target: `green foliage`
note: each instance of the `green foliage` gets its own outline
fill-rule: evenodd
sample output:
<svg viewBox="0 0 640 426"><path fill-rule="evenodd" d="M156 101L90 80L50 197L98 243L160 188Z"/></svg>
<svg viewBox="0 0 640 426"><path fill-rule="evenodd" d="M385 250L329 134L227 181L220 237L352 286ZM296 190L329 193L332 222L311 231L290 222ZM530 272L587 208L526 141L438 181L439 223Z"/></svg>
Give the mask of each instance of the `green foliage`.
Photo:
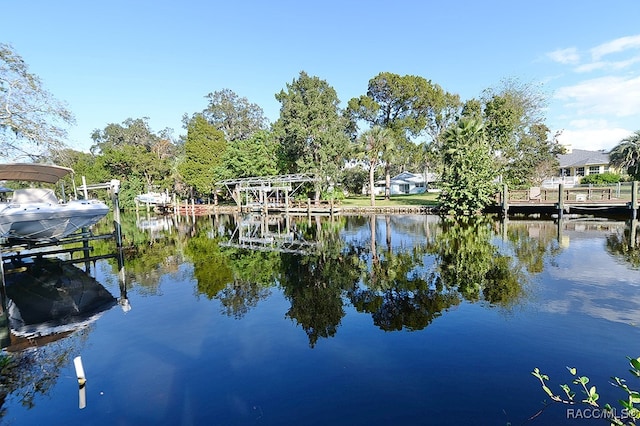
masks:
<svg viewBox="0 0 640 426"><path fill-rule="evenodd" d="M632 180L640 180L640 129L630 136L624 139L610 151L610 161L613 166L626 170Z"/></svg>
<svg viewBox="0 0 640 426"><path fill-rule="evenodd" d="M483 115L487 139L492 151L497 154L498 171L504 182L512 188L538 185L557 168L556 155L563 152L563 148L557 143L557 137L549 137L549 129L544 123L543 113L546 103L546 98L539 88L531 84L523 84L513 78L503 81L501 87L488 89L483 93ZM476 105L469 106L467 116L477 116Z"/></svg>
<svg viewBox="0 0 640 426"><path fill-rule="evenodd" d="M434 160L434 153L439 150L442 132L459 117L461 104L458 96L445 91L438 85L422 77L409 75L402 76L384 71L369 81L367 94L350 100L346 112L349 119L351 132L354 139L358 129L357 122L364 121L372 127L377 126L391 131L395 136L395 149L386 150L382 159L385 166L386 187L385 198L389 199L389 178L394 165L410 166L421 169L426 161ZM429 138L426 149L419 150L411 140L425 133Z"/></svg>
<svg viewBox="0 0 640 426"><path fill-rule="evenodd" d="M392 161L392 157L396 147L396 140L393 133L388 129L377 125L366 131L358 138L359 152L358 158L364 159L367 163L369 168L369 189L371 206L375 206L375 195L374 191L375 179L375 172L377 165L382 164L389 165ZM385 191L385 198L389 199L388 186Z"/></svg>
<svg viewBox="0 0 640 426"><path fill-rule="evenodd" d="M213 192L215 184L215 169L222 164L222 159L227 148L227 143L224 138L224 134L206 121L204 117L196 114L187 126L187 137L184 148L185 152L185 156L182 162L178 166L178 170L184 183L192 187L201 195L207 195Z"/></svg>
<svg viewBox="0 0 640 426"><path fill-rule="evenodd" d="M515 304L524 295L523 284L525 278L520 269L511 258L500 254L496 246L491 243L491 231L489 221L481 216L442 220L442 233L438 235L429 248L429 252L437 256L438 264L437 277L435 277L436 285L442 288L456 289L464 298L470 301L476 301L482 298L492 304L507 308Z"/></svg>
<svg viewBox="0 0 640 426"><path fill-rule="evenodd" d="M554 392L548 385L549 380L549 376L542 373L538 368L534 368L531 374L538 379L544 392L552 401L569 405L582 404L598 408L602 408L607 415L605 419L613 425L635 425L634 420L640 419L640 392L629 387L624 379L617 377L612 377L611 384L625 392L626 398L618 401L623 410L620 412L614 411L611 405L607 403L601 407L598 401L601 397L597 392L596 386L587 386L591 380L586 376L578 376L576 368L570 367L566 367L573 379L572 384L577 385L582 394L582 399L576 398L576 392L567 384L560 384L562 394ZM629 371L634 377L640 378L640 358L635 358L627 357L631 368Z"/></svg>
<svg viewBox="0 0 640 426"><path fill-rule="evenodd" d="M352 194L358 195L362 193L362 190L368 178L368 174L367 171L359 167L351 167L343 170L339 179L339 182L344 189L351 195Z"/></svg>
<svg viewBox="0 0 640 426"><path fill-rule="evenodd" d="M73 115L62 102L55 99L48 91L43 88L40 78L36 75L30 72L27 65L19 54L8 44L0 43L0 155L9 159L25 156L33 160L37 160L49 152L63 148L67 132L65 126L75 122Z"/></svg>
<svg viewBox="0 0 640 426"><path fill-rule="evenodd" d="M459 97L445 91L438 85L422 77L410 75L401 76L397 74L386 72L382 72L369 81L367 94L350 100L347 109L348 115L353 123L363 120L373 126L377 125L391 130L402 139L406 139L417 136L425 131L435 142L445 128L457 119L460 106Z"/></svg>
<svg viewBox="0 0 640 426"><path fill-rule="evenodd" d="M462 119L457 126L446 131L443 138L442 159L443 167L442 182L442 192L440 198L441 208L444 213L452 215L466 215L478 213L490 203L495 192L495 174L494 165L485 136L482 124L476 120L470 119Z"/></svg>
<svg viewBox="0 0 640 426"><path fill-rule="evenodd" d="M206 120L206 121L217 129L223 132L227 141L232 142L249 139L257 132L266 130L266 126L267 120L261 107L256 104L251 103L244 97L240 97L230 89L223 89L223 90L210 93L206 97L209 101L209 105L201 114ZM185 120L187 125L190 120Z"/></svg>
<svg viewBox="0 0 640 426"><path fill-rule="evenodd" d="M316 77L312 77L302 71L297 79L287 85L287 90L282 90L275 97L281 103L280 116L274 127L281 149L284 171L292 173L310 173L319 178L315 184L316 199L318 199L323 186L327 184L327 178L335 181L339 170L344 163L345 155L348 151L348 139L346 131L346 122L339 109L339 100L335 91L327 82Z"/></svg>
<svg viewBox="0 0 640 426"><path fill-rule="evenodd" d="M161 136L153 132L148 125L147 119L129 119L120 124L111 123L102 130L95 130L92 136L94 143L91 154L78 153L68 150L57 153L56 157L61 163L73 168L78 173L83 173L87 178L87 183L98 183L107 182L112 179L119 179L121 183L121 207L130 208L134 206L133 197L137 194L160 189L174 189L174 180L171 171L177 148L166 136Z"/></svg>
<svg viewBox="0 0 640 426"><path fill-rule="evenodd" d="M280 271L278 278L284 294L292 305L285 315L300 325L308 337L310 346L314 347L319 338L331 337L335 334L345 313L343 295L346 290L354 287L358 282L365 266L354 249L346 247L340 233L341 226L330 222L302 223L297 225L303 239L307 241L322 241L322 250L302 257L291 254L282 254L281 259Z"/></svg>
<svg viewBox="0 0 640 426"><path fill-rule="evenodd" d="M616 258L626 263L633 269L640 269L640 236L638 233L638 225L637 220L631 221L622 234L618 233L610 233L606 238L606 250Z"/></svg>
<svg viewBox="0 0 640 426"><path fill-rule="evenodd" d="M620 175L610 172L607 172L599 174L592 174L582 177L580 181L581 184L592 184L596 185L609 184L616 183L621 181Z"/></svg>
<svg viewBox="0 0 640 426"><path fill-rule="evenodd" d="M221 163L214 170L214 177L216 181L228 179L262 176L270 176L277 175L279 171L277 162L278 144L272 132L258 131L252 135L249 139L241 139L232 141L224 152Z"/></svg>

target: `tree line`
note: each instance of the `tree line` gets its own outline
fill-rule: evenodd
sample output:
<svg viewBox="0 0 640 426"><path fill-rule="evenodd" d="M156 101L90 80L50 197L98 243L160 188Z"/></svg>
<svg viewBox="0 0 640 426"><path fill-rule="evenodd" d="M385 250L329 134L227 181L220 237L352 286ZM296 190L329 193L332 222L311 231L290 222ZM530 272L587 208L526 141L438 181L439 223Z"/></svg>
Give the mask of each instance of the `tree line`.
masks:
<svg viewBox="0 0 640 426"><path fill-rule="evenodd" d="M385 198L390 196L390 176L402 171L434 172L442 178L442 202L447 212L458 213L475 212L485 204L497 181L513 187L536 185L557 170L556 155L563 150L545 123L546 97L538 85L505 78L497 87L484 90L478 98L462 101L460 96L421 76L381 72L369 80L366 93L349 100L343 108L334 88L326 81L303 71L274 96L280 104L280 116L271 124L261 107L227 88L206 95L207 105L203 110L184 114L182 119L186 134L175 138L171 129L156 131L150 128L148 118L130 118L121 123L110 123L92 132L90 153L79 151L65 145L64 125L74 123L71 112L42 87L41 83L11 46L0 43L0 147L6 158L26 157L33 161L46 161L72 168L92 184L116 178L122 181L121 203L131 207L134 195L152 190L166 190L183 198L208 198L217 192L216 182L226 179L294 173L310 173L318 178L305 195L317 199L344 193L360 193L363 187L373 188L374 180L384 178L386 182ZM627 167L637 167L637 157L625 151ZM356 162L361 167L344 167L347 161Z"/></svg>

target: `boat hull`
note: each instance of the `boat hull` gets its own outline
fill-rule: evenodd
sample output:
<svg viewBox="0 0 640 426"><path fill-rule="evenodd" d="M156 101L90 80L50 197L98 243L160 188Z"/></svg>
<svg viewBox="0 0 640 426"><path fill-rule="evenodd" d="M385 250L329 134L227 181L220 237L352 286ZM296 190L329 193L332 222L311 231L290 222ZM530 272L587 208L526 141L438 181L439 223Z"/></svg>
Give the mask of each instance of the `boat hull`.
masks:
<svg viewBox="0 0 640 426"><path fill-rule="evenodd" d="M109 207L101 201L95 200L77 200L62 204L35 203L23 204L9 204L0 210L0 237L36 241L55 241L66 237L80 229L94 224L104 217L109 211Z"/></svg>

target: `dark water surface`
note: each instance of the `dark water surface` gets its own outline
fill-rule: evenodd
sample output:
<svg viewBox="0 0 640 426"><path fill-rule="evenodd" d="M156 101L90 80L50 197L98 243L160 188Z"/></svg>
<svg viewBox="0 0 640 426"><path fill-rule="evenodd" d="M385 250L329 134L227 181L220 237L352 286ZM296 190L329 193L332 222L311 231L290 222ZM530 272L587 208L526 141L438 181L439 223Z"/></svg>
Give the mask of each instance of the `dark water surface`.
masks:
<svg viewBox="0 0 640 426"><path fill-rule="evenodd" d="M93 278L119 302L107 306L96 317L86 316L77 328L69 318L24 328L22 341L12 331L11 343L4 353L15 360L14 369L3 370L2 424L127 425L225 425L548 424L593 424L585 420L567 419L567 406L554 404L533 420L546 396L531 372L535 366L550 376L553 389L572 380L565 366L575 367L598 387L602 401L614 404L625 395L609 384L609 376L628 377L626 356L640 357L640 256L630 222L568 218L560 224L551 220L474 221L464 224L443 223L435 216L393 216L314 218L247 217L159 218L124 216L123 231L126 247L123 269L114 258L78 267L85 280ZM79 390L72 358L81 355L86 375L85 408L79 409ZM8 277L7 294L12 286L57 273L54 268ZM95 241L92 255L113 253L113 242ZM78 281L69 270L60 271L59 286Z"/></svg>

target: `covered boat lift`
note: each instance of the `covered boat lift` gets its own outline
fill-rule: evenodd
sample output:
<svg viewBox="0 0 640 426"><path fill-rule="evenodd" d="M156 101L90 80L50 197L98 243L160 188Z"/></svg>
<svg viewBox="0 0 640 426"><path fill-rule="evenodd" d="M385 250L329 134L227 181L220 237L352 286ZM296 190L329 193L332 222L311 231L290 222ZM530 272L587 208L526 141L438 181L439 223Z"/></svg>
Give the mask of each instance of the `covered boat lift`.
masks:
<svg viewBox="0 0 640 426"><path fill-rule="evenodd" d="M289 174L282 175L233 179L224 180L216 183L217 187L225 187L241 211L254 211L259 210L265 212L269 210L276 210L288 212L291 205L291 198L305 183L316 182L320 179L311 174Z"/></svg>

